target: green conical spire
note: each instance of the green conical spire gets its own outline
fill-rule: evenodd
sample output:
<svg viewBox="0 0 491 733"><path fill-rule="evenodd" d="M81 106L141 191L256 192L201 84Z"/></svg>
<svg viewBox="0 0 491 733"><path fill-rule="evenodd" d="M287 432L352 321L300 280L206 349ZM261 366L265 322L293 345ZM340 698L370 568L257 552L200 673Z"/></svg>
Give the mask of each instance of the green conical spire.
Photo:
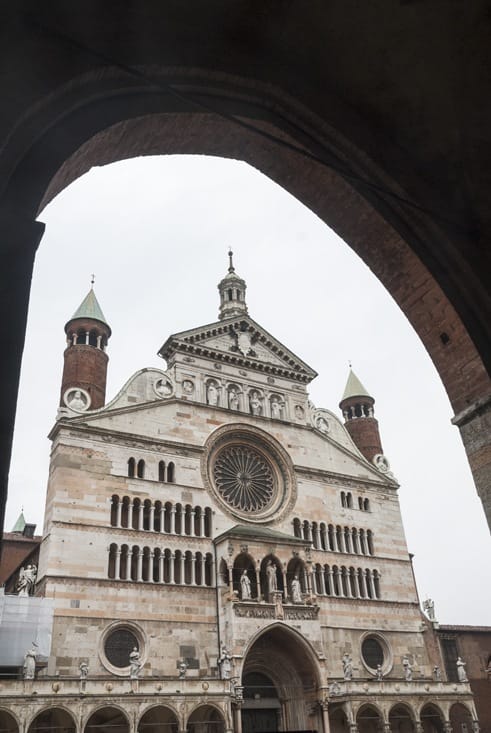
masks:
<svg viewBox="0 0 491 733"><path fill-rule="evenodd" d="M97 320L108 326L109 326L102 311L94 292L92 286L89 292L73 315L70 320L81 319L88 319Z"/></svg>
<svg viewBox="0 0 491 733"><path fill-rule="evenodd" d="M22 509L21 512L11 531L14 533L23 533L26 523L24 515Z"/></svg>
<svg viewBox="0 0 491 733"><path fill-rule="evenodd" d="M342 397L341 402L352 397L371 397L371 396L358 378L354 373L352 369L350 369L348 378L344 392Z"/></svg>

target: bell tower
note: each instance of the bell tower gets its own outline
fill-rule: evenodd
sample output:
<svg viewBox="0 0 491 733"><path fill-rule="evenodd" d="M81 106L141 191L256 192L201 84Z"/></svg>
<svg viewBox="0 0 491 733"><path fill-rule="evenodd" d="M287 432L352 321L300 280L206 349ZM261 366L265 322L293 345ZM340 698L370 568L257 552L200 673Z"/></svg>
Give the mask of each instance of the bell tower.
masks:
<svg viewBox="0 0 491 733"><path fill-rule="evenodd" d="M76 412L82 412L88 409L97 409L105 405L105 397L108 357L106 351L107 344L111 334L111 329L107 323L94 292L93 281L91 289L65 327L67 345L64 354L64 364L60 400L61 407L68 407Z"/></svg>
<svg viewBox="0 0 491 733"><path fill-rule="evenodd" d="M378 421L374 418L374 399L367 391L351 368L344 393L339 406L342 411L345 422L345 426L357 447L368 461L373 462L374 456L383 454L378 425Z"/></svg>
<svg viewBox="0 0 491 733"><path fill-rule="evenodd" d="M219 319L222 320L248 314L245 296L247 286L245 281L236 274L233 262L233 253L231 249L229 251L229 266L227 275L221 280L218 286L220 297Z"/></svg>

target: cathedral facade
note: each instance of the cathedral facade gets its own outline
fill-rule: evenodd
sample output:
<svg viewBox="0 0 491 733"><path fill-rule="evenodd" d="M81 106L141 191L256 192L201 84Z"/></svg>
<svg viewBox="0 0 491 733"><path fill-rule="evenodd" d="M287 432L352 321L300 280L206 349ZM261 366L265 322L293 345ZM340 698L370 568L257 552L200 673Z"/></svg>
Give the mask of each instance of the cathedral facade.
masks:
<svg viewBox="0 0 491 733"><path fill-rule="evenodd" d="M13 733L58 730L80 733L257 733L269 731L444 733L480 730L463 665L455 682L447 681L437 644L430 642L432 621L421 613L400 513L397 483L383 454L373 399L352 371L340 404L342 418L311 403L306 389L317 373L251 318L246 305L246 282L236 274L230 253L229 271L219 284L219 321L170 336L159 350L167 369L145 368L133 375L113 399L106 403L107 344L112 333L92 289L65 328L67 337L59 412L51 433L52 447L43 536L33 596L22 602L45 600L53 610L48 653L42 657L35 646L26 650L22 679L0 682L0 729Z"/></svg>

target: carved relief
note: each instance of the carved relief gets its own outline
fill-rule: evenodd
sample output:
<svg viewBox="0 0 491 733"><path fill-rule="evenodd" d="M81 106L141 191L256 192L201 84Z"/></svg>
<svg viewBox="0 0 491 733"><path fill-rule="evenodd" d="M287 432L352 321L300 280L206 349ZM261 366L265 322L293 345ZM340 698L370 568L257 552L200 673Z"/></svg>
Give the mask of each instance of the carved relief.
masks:
<svg viewBox="0 0 491 733"><path fill-rule="evenodd" d="M160 378L155 381L154 386L154 390L159 397L164 399L168 398L172 395L174 391L174 387L171 381L167 378Z"/></svg>

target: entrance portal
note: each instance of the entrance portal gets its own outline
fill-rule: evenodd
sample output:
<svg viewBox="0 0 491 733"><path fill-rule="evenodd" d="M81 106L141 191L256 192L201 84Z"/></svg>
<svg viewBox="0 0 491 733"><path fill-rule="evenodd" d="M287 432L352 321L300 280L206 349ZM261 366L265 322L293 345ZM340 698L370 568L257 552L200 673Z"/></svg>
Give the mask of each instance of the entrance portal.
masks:
<svg viewBox="0 0 491 733"><path fill-rule="evenodd" d="M281 708L276 689L272 681L265 675L258 672L251 672L243 677L244 691L244 701L242 709L242 733L273 733L281 729Z"/></svg>

